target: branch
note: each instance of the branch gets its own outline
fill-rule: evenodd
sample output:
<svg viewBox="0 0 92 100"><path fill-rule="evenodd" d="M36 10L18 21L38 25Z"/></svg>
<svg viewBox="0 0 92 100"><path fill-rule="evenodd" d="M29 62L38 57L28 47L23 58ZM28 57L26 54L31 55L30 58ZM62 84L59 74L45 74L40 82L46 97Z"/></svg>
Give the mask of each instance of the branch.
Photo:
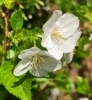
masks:
<svg viewBox="0 0 92 100"><path fill-rule="evenodd" d="M2 58L2 63L4 63L5 62L6 54L8 43L8 38L7 40L8 36L8 24L9 14L7 10L5 13L4 20L5 24L4 35L3 47L3 51L4 55Z"/></svg>

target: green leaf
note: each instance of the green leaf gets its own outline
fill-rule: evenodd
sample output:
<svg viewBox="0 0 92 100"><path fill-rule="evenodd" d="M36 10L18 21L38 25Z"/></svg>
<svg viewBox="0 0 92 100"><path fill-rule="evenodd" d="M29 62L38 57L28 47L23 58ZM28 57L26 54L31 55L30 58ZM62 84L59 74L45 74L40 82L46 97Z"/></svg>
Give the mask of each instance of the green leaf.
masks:
<svg viewBox="0 0 92 100"><path fill-rule="evenodd" d="M66 72L62 72L60 71L54 79L55 79L55 82L57 86L61 88L64 92L70 92L71 91L71 87L72 83L68 76L68 73Z"/></svg>
<svg viewBox="0 0 92 100"><path fill-rule="evenodd" d="M79 76L77 78L76 85L76 89L78 93L89 95L90 93L90 87L88 82L86 82L88 81L83 78Z"/></svg>
<svg viewBox="0 0 92 100"><path fill-rule="evenodd" d="M0 0L0 5L4 4L3 3L3 0Z"/></svg>
<svg viewBox="0 0 92 100"><path fill-rule="evenodd" d="M12 9L14 7L15 3L16 0L3 0L3 2L5 6L8 10Z"/></svg>
<svg viewBox="0 0 92 100"><path fill-rule="evenodd" d="M8 62L6 63L2 66L1 65L0 72L1 72L0 75L1 79L0 77L0 81L2 81L2 83L9 92L15 96L20 98L22 100L31 100L31 94L30 92L31 86L30 87L31 82L30 84L31 80L29 83L29 80L24 79L26 80L21 83L21 81L20 83L19 80L19 78L15 77L12 72L13 66L9 63ZM19 81L19 84L15 84L18 83Z"/></svg>
<svg viewBox="0 0 92 100"><path fill-rule="evenodd" d="M17 31L21 29L23 24L23 20L22 13L21 9L17 9L19 10L14 11L11 16L10 21L11 26L13 30Z"/></svg>
<svg viewBox="0 0 92 100"><path fill-rule="evenodd" d="M34 38L36 41L41 39L42 37L42 31L38 28L37 27L35 28L34 29L29 31L30 35L31 33L30 40L32 42L34 42Z"/></svg>
<svg viewBox="0 0 92 100"><path fill-rule="evenodd" d="M78 3L81 5L87 5L87 0L78 0Z"/></svg>
<svg viewBox="0 0 92 100"><path fill-rule="evenodd" d="M39 0L36 1L41 5L44 6L44 2Z"/></svg>
<svg viewBox="0 0 92 100"><path fill-rule="evenodd" d="M13 58L15 54L14 50L11 49L7 51L7 59L9 59Z"/></svg>

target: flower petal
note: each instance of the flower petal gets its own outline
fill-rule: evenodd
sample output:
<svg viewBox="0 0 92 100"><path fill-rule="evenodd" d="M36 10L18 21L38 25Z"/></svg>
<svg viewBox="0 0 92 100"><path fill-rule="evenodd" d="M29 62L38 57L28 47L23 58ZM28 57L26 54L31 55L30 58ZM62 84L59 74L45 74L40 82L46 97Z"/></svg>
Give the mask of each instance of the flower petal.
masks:
<svg viewBox="0 0 92 100"><path fill-rule="evenodd" d="M34 76L41 77L47 74L48 72L39 68L39 69L36 70L35 68L30 66L30 71L29 69L30 74L32 74Z"/></svg>
<svg viewBox="0 0 92 100"><path fill-rule="evenodd" d="M51 57L47 56L48 57L44 56L46 57L43 57L44 63L40 65L40 68L46 71L50 72L55 71L61 69L62 65L60 60L58 60L53 57Z"/></svg>
<svg viewBox="0 0 92 100"><path fill-rule="evenodd" d="M40 49L36 47L33 47L28 49L22 50L22 51L18 56L18 58L22 59L27 58L31 58L32 56L40 51Z"/></svg>
<svg viewBox="0 0 92 100"><path fill-rule="evenodd" d="M30 60L26 59L24 59L20 61L16 66L13 72L13 73L15 76L19 76L27 72L29 69Z"/></svg>
<svg viewBox="0 0 92 100"><path fill-rule="evenodd" d="M57 20L61 17L62 13L60 10L55 10L53 13L53 14L49 20L44 24L42 29L45 33L46 35L46 31L48 35L48 31L49 33L51 29L52 31L53 26Z"/></svg>
<svg viewBox="0 0 92 100"><path fill-rule="evenodd" d="M46 70L45 68L47 68L47 72L49 70L49 71L57 71L58 70L61 69L62 66L61 61L54 58L53 58L53 55L51 55L50 53L44 50L44 51L40 51L39 54L42 58L45 63L44 63L40 66L43 69ZM55 63L56 62L56 66L53 67L53 68L51 68L49 66L53 66L51 64L53 64L52 62L54 62ZM47 68L47 65L50 69ZM48 61L48 60L50 60ZM52 63L50 64L50 63ZM50 61L50 62L49 61ZM48 62L49 62L49 63ZM55 64L54 64L55 65ZM46 66L46 67L45 67Z"/></svg>
<svg viewBox="0 0 92 100"><path fill-rule="evenodd" d="M63 52L61 50L60 51L59 50L57 51L56 49L51 49L51 48L48 50L48 52L44 50L44 51L41 51L39 53L40 56L42 56L42 57L47 57L48 56L48 57L54 57L55 59L60 60L63 54ZM60 57L57 57L57 56L60 56ZM52 50L52 52L50 50ZM55 52L54 50L56 50ZM59 52L61 53L59 54ZM61 55L61 56L60 55ZM60 58L60 59L59 59Z"/></svg>
<svg viewBox="0 0 92 100"><path fill-rule="evenodd" d="M55 23L55 27L57 27L60 32L61 29L61 33L63 38L67 38L74 34L74 33L77 29L79 26L79 21L78 17L75 16L75 15L68 13L64 14L63 14L59 20Z"/></svg>
<svg viewBox="0 0 92 100"><path fill-rule="evenodd" d="M60 70L62 68L62 64L58 64L54 70L55 71Z"/></svg>
<svg viewBox="0 0 92 100"><path fill-rule="evenodd" d="M51 32L53 29L55 22L61 17L62 13L60 10L55 10L53 13L52 17L44 24L42 30L43 28L44 33L42 39L41 45L44 47L46 47L47 40L48 42L50 37Z"/></svg>
<svg viewBox="0 0 92 100"><path fill-rule="evenodd" d="M50 35L48 38L44 39L42 39L42 43L41 41L42 46L47 48L48 52L54 57L59 60L62 58L63 53L61 47L62 46L57 44L56 46L51 39Z"/></svg>
<svg viewBox="0 0 92 100"><path fill-rule="evenodd" d="M73 57L73 51L69 53L64 53L64 58L67 64L68 64L72 61Z"/></svg>
<svg viewBox="0 0 92 100"><path fill-rule="evenodd" d="M45 34L43 34L43 37L41 43L42 46L45 47L49 44L50 47L52 47L51 38L49 34L49 36Z"/></svg>
<svg viewBox="0 0 92 100"><path fill-rule="evenodd" d="M39 50L39 54L42 58L49 57L53 57L50 53L45 50L41 50L40 52Z"/></svg>
<svg viewBox="0 0 92 100"><path fill-rule="evenodd" d="M74 35L73 35L67 39L63 39L62 42L62 47L61 47L63 51L63 53L67 53L72 52L74 48L76 45L76 43L79 38L81 34L81 30L80 32L79 30L75 32Z"/></svg>
<svg viewBox="0 0 92 100"><path fill-rule="evenodd" d="M52 56L58 60L60 60L62 58L63 54L63 52L61 48L59 47L54 47L56 48L52 47L51 49L48 49L48 51Z"/></svg>

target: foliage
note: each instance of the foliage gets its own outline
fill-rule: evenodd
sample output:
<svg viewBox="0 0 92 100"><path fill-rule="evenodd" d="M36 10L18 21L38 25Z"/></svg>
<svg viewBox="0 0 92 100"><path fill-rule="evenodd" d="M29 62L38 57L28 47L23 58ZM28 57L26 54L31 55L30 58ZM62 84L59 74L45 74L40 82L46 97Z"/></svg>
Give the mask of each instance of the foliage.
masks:
<svg viewBox="0 0 92 100"><path fill-rule="evenodd" d="M17 31L21 29L23 24L23 21L22 12L19 8L19 10L16 10L16 11L12 13L10 20L10 23L13 30Z"/></svg>
<svg viewBox="0 0 92 100"><path fill-rule="evenodd" d="M70 95L72 91L72 89L75 89L77 95L85 95L88 97L92 98L92 93L90 84L92 84L91 81L92 75L91 70L89 71L88 67L85 68L83 61L86 59L89 59L89 57L92 57L92 54L90 50L91 49L92 41L89 41L89 37L92 32L92 15L91 11L92 7L92 1L90 0L38 0L25 0L27 1L21 0L0 0L0 100L5 100L9 98L9 100L28 100L37 99L41 100L43 97L44 99L48 98L44 95L48 95L42 91L45 89L49 89L47 87L42 89L43 84L45 84L51 89L54 87L58 87L63 93L67 93ZM36 45L40 48L45 49L41 47L42 29L41 31L42 26L50 17L54 9L58 9L62 11L63 13L68 12L72 13L79 17L80 21L80 28L83 32L81 37L78 42L74 52L74 56L73 60L70 65L63 64L63 68L58 72L54 73L48 73L45 77L41 78L37 78L32 76L28 73L25 74L19 77L15 77L13 74L13 70L18 62L19 62L18 55L22 50L29 48ZM72 69L76 69L76 73L75 70L72 75L70 75ZM76 76L74 80L71 78L75 73L75 77ZM87 43L89 47L86 47ZM91 78L88 78L88 74L89 76ZM87 69L86 71L85 73L85 69ZM36 94L39 93L39 95ZM80 73L81 70L81 75ZM42 90L39 89L41 88ZM42 93L43 95L40 94Z"/></svg>
<svg viewBox="0 0 92 100"><path fill-rule="evenodd" d="M20 84L18 84L20 85L16 84L19 80L19 78L17 78L13 75L12 70L13 67L12 66L10 63L6 62L5 65L1 66L0 73L1 71L1 81L0 79L1 82L9 92L18 97L22 100L30 100L30 96L31 98L30 93L31 85L29 84L31 84L28 79L24 81Z"/></svg>

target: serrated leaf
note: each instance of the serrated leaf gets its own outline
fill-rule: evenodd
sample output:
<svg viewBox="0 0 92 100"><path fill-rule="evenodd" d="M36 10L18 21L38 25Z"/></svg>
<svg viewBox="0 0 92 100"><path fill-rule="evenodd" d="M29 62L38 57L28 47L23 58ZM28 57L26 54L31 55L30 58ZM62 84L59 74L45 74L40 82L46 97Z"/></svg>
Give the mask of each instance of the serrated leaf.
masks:
<svg viewBox="0 0 92 100"><path fill-rule="evenodd" d="M37 27L35 28L34 29L29 31L33 37L37 40L40 38L42 38L42 31L38 28Z"/></svg>
<svg viewBox="0 0 92 100"><path fill-rule="evenodd" d="M15 77L12 72L13 66L9 63L5 63L1 68L0 70L1 74L0 72L1 77L0 75L1 79L0 79L2 82L2 83L9 92L15 96L20 98L22 100L31 100L31 96L30 89L31 87L30 86L31 82L30 84L28 80L23 81L21 84L15 85L15 83L19 81L19 78Z"/></svg>
<svg viewBox="0 0 92 100"><path fill-rule="evenodd" d="M22 13L21 9L17 9L19 10L14 11L11 16L10 21L11 26L13 30L17 31L21 29L23 24L23 20Z"/></svg>

